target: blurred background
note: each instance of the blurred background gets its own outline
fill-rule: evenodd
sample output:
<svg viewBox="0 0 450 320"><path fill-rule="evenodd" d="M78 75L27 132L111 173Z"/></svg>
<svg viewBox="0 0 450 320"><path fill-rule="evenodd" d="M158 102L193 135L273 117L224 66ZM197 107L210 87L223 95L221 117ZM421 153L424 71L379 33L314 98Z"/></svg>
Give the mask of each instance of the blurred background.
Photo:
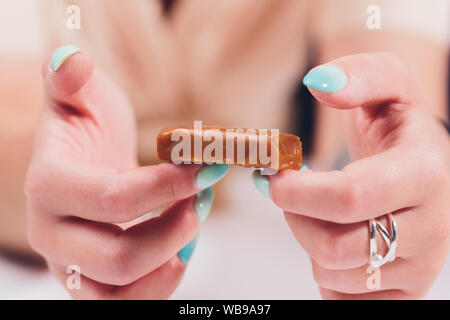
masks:
<svg viewBox="0 0 450 320"><path fill-rule="evenodd" d="M276 128L299 135L302 139L307 164L317 171L343 167L349 160L345 145L342 113L316 104L301 83L304 74L313 66L346 54L383 50L393 51L407 63L421 83L430 111L439 119L448 120L448 54L450 35L450 0L340 0L276 0L216 1L200 0L130 0L53 1L47 0L0 0L0 299L69 299L64 288L51 276L40 258L30 250L26 240L26 207L23 191L23 181L32 150L33 133L43 100L40 70L42 61L59 45L73 43L90 52L96 63L126 91L134 106L138 122L139 158L142 165L156 163L154 136L164 126L191 123L196 119L215 125ZM181 285L174 294L174 299L318 299L320 295L313 280L309 258L293 237L280 210L257 192L250 179L251 169L234 168L216 188L217 199L210 217L202 226L199 242ZM426 298L450 300L450 261ZM70 4L81 8L81 29L67 28ZM375 5L380 10L381 26L377 27L368 8Z"/></svg>

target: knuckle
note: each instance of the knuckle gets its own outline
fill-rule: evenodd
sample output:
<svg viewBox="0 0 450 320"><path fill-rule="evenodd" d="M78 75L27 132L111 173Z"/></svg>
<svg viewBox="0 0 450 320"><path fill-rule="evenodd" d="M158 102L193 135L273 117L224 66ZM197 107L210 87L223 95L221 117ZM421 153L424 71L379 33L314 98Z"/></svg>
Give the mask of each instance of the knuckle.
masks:
<svg viewBox="0 0 450 320"><path fill-rule="evenodd" d="M337 216L340 222L344 223L353 222L353 218L357 216L361 210L363 195L362 189L359 184L351 182L352 181L347 181L342 188L342 196L341 194L342 205L341 212Z"/></svg>
<svg viewBox="0 0 450 320"><path fill-rule="evenodd" d="M185 180L180 180L182 176L183 172L175 173L170 170L164 170L167 164L163 163L158 167L162 170L155 170L149 178L151 181L151 185L159 186L164 189L164 194L168 197L167 202L174 202L181 199L183 193L183 187L180 187L180 183Z"/></svg>
<svg viewBox="0 0 450 320"><path fill-rule="evenodd" d="M174 181L172 179L169 183L168 188L168 193L170 196L170 202L173 202L177 200L177 196L176 196L178 192L176 190L176 185Z"/></svg>
<svg viewBox="0 0 450 320"><path fill-rule="evenodd" d="M122 193L120 189L116 185L112 184L102 193L101 198L102 208L106 216L110 216L113 221L120 222L128 222L129 218L129 212L130 208L131 208L127 202L123 200Z"/></svg>

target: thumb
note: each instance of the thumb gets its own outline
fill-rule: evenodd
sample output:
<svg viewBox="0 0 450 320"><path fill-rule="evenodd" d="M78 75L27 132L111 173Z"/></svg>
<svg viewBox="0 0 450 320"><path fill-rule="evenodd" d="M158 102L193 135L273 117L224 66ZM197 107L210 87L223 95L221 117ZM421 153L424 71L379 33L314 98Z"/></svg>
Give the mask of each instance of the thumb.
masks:
<svg viewBox="0 0 450 320"><path fill-rule="evenodd" d="M58 48L47 58L42 67L42 73L47 91L52 98L60 101L69 102L70 98L84 86L91 76L94 68L93 62L91 56L74 45L67 45Z"/></svg>
<svg viewBox="0 0 450 320"><path fill-rule="evenodd" d="M46 102L36 136L37 141L40 142L41 152L47 152L46 147L55 148L54 144L45 142L53 141L52 137L61 137L62 133L70 133L70 139L75 139L78 145L83 147L86 154L103 154L110 163L116 160L121 165L135 159L135 119L133 110L127 97L120 88L113 83L110 78L94 66L93 60L88 53L73 45L57 48L45 61L42 68L46 94ZM60 145L64 145L63 140Z"/></svg>
<svg viewBox="0 0 450 320"><path fill-rule="evenodd" d="M43 64L42 71L47 94L51 106L56 108L64 113L86 115L96 120L97 124L116 127L124 122L134 123L134 115L131 106L127 97L118 86L117 86L104 74L94 66L93 59L88 53L73 45L68 45L57 48L52 54Z"/></svg>
<svg viewBox="0 0 450 320"><path fill-rule="evenodd" d="M304 77L303 82L309 89L316 99L328 106L339 109L350 109L358 107L371 108L388 104L410 105L418 100L417 95L417 90L406 67L398 58L391 54L386 52L377 52L373 53L361 54L346 56L317 67L313 69Z"/></svg>

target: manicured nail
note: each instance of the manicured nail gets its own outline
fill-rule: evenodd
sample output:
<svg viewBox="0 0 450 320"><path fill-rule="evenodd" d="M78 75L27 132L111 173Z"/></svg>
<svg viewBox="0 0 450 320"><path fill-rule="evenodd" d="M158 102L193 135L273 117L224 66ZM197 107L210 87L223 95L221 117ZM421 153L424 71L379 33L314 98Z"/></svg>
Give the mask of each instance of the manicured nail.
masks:
<svg viewBox="0 0 450 320"><path fill-rule="evenodd" d="M270 198L269 185L269 178L260 174L259 170L255 170L252 174L252 179L256 187L265 197Z"/></svg>
<svg viewBox="0 0 450 320"><path fill-rule="evenodd" d="M311 70L303 79L303 84L308 87L329 93L337 92L345 87L347 83L347 78L345 73L339 68L335 66L331 65L322 65Z"/></svg>
<svg viewBox="0 0 450 320"><path fill-rule="evenodd" d="M181 260L184 264L187 264L192 256L193 253L197 242L198 236L198 234L197 234L194 239L193 239L182 249L178 252L178 255Z"/></svg>
<svg viewBox="0 0 450 320"><path fill-rule="evenodd" d="M308 170L308 169L307 165L302 165L301 169L298 171L303 172Z"/></svg>
<svg viewBox="0 0 450 320"><path fill-rule="evenodd" d="M208 188L198 193L197 194L194 203L194 208L199 218L200 222L203 222L207 217L210 211L214 197L214 192L212 188Z"/></svg>
<svg viewBox="0 0 450 320"><path fill-rule="evenodd" d="M50 69L54 72L56 72L60 67L68 58L77 53L81 51L81 49L73 45L67 45L65 46L59 47L53 54L50 63Z"/></svg>
<svg viewBox="0 0 450 320"><path fill-rule="evenodd" d="M217 182L227 173L229 169L229 165L225 164L214 164L212 165L207 165L199 169L197 176L197 185L199 189L203 189L209 187Z"/></svg>

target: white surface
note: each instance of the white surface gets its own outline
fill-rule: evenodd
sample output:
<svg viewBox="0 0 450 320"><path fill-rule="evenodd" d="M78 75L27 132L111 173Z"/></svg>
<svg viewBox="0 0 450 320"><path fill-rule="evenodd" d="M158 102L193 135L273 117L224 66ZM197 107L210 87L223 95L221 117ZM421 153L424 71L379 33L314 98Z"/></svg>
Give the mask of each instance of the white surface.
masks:
<svg viewBox="0 0 450 320"><path fill-rule="evenodd" d="M257 192L252 183L250 177L251 170L240 168L234 168L226 178L226 186L229 191L229 199L230 207L225 211L216 211L203 223L197 247L187 269L183 282L174 294L172 299L316 299L321 298L312 277L311 267L308 256L293 237L279 209ZM48 272L33 270L0 258L0 299L65 299L69 297L65 291ZM435 283L427 298L438 299L450 299L450 262Z"/></svg>

